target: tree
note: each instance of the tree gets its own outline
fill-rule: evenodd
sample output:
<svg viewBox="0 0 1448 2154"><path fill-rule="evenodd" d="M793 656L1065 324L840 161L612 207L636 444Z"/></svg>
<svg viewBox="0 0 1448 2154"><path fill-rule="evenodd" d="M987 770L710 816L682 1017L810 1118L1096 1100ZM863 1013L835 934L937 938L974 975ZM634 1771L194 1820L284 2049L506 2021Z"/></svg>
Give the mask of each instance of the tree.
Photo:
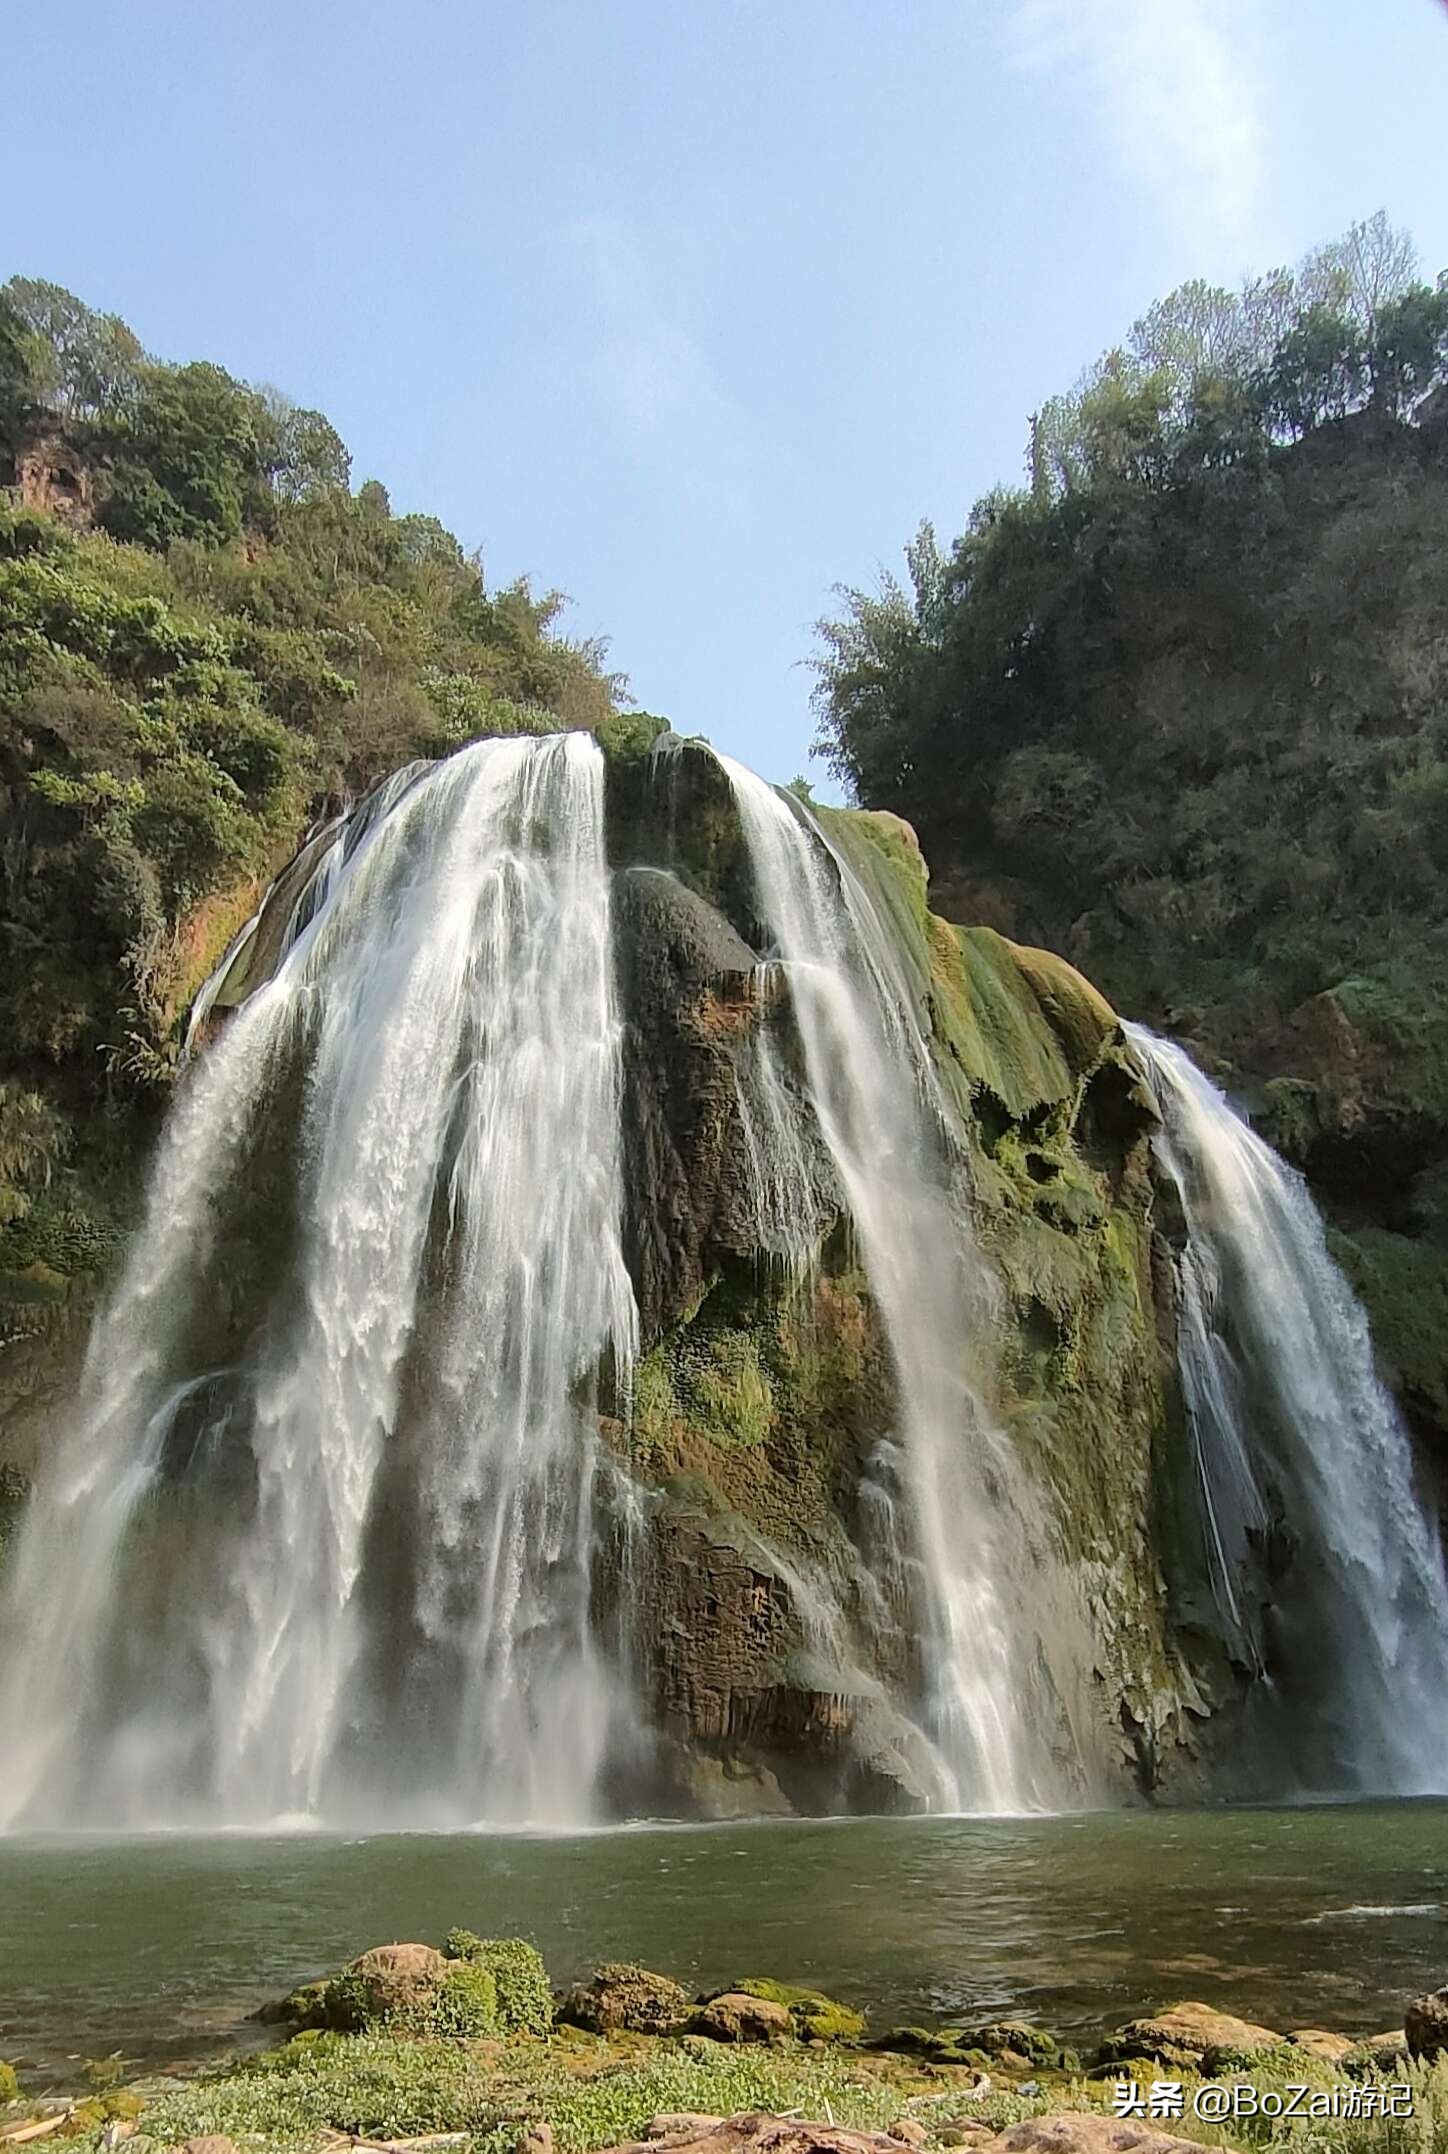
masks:
<svg viewBox="0 0 1448 2154"><path fill-rule="evenodd" d="M2 291L36 342L35 398L68 419L94 419L121 408L135 391L146 358L139 340L119 316L95 311L63 287L43 280L14 276Z"/></svg>
<svg viewBox="0 0 1448 2154"><path fill-rule="evenodd" d="M162 549L174 539L197 538L212 544L239 537L248 524L266 524L274 501L269 481L276 440L264 399L216 365L199 361L182 367L148 366L142 370L132 401L105 431L113 461L102 519L113 535Z"/></svg>
<svg viewBox="0 0 1448 2154"><path fill-rule="evenodd" d="M1293 328L1283 337L1262 380L1262 403L1273 427L1297 438L1329 420L1340 420L1361 403L1368 379L1368 356L1363 333L1352 316L1319 303L1301 312Z"/></svg>
<svg viewBox="0 0 1448 2154"><path fill-rule="evenodd" d="M25 417L37 400L37 383L41 355L37 340L12 300L4 290L0 290L0 445L14 446Z"/></svg>
<svg viewBox="0 0 1448 2154"><path fill-rule="evenodd" d="M1418 402L1448 370L1448 283L1441 281L1435 290L1417 283L1379 308L1366 352L1366 367L1373 407L1395 418L1406 418Z"/></svg>
<svg viewBox="0 0 1448 2154"><path fill-rule="evenodd" d="M271 428L264 446L268 480L279 501L294 502L328 490L347 490L350 477L350 454L331 423L318 411L299 407L277 390L266 388L256 393Z"/></svg>
<svg viewBox="0 0 1448 2154"><path fill-rule="evenodd" d="M1408 231L1392 226L1382 209L1366 220L1353 224L1345 236L1316 250L1305 259L1299 278L1302 303L1309 308L1323 307L1347 313L1364 335L1371 335L1382 311L1406 292L1417 281L1418 255Z"/></svg>

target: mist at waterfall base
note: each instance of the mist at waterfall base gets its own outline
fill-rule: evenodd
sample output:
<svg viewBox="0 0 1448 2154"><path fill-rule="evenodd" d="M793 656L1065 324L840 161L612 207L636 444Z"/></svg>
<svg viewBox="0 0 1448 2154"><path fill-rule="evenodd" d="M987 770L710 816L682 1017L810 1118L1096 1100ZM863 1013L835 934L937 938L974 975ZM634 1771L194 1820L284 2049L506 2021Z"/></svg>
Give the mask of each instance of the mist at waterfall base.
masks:
<svg viewBox="0 0 1448 2154"><path fill-rule="evenodd" d="M197 1016L237 1003L177 1089L124 1275L92 1339L81 1402L35 1491L0 1605L1 1828L261 1828L283 1819L375 1828L588 1827L650 1806L660 1786L644 1639L634 1632L651 1497L600 1427L627 1428L640 1325L623 1246L622 1077L602 754L587 735L484 742L398 776L308 843L202 995ZM909 1610L918 1678L888 1701L927 1808L998 1813L1091 1799L1068 1702L1091 1665L1089 1612L1049 1586L1032 1492L986 1402L997 1288L971 1233L966 1153L883 920L863 882L807 810L723 758L752 874L761 981L780 975L800 1055L789 1066L761 1027L740 1093L759 1243L789 1272L809 1274L828 1220L843 1207L889 1348L896 1410L861 1491L858 1584L882 1624ZM1366 1328L1328 1258L1307 1196L1173 1049L1133 1032L1162 1106L1161 1166L1181 1195L1182 1355L1216 1609L1245 1664L1290 1675L1308 1703L1314 1787L1403 1791L1448 1785L1424 1700L1443 1696L1445 1588L1397 1422L1373 1375ZM805 1625L847 1670L864 1657L822 1582L773 1555ZM1263 1585L1278 1510L1297 1536L1298 1601L1279 1608Z"/></svg>
<svg viewBox="0 0 1448 2154"><path fill-rule="evenodd" d="M1415 1485L1410 1438L1375 1369L1366 1317L1329 1253L1324 1227L1305 1184L1238 1115L1182 1049L1130 1024L1126 1033L1144 1063L1163 1118L1155 1152L1180 1204L1178 1347L1196 1471L1202 1551L1218 1616L1259 1680L1249 1695L1250 1749L1268 1785L1305 1792L1426 1794L1448 1788L1448 1605L1441 1542Z"/></svg>

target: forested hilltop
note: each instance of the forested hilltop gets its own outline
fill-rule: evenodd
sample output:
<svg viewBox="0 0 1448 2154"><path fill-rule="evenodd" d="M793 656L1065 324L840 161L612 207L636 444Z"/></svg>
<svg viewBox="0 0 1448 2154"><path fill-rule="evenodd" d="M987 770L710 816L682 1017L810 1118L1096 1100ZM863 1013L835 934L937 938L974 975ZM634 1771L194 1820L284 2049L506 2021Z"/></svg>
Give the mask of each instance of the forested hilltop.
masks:
<svg viewBox="0 0 1448 2154"><path fill-rule="evenodd" d="M1122 1009L1177 1033L1253 1106L1266 1134L1306 1169L1339 1225L1338 1250L1369 1302L1379 1344L1421 1426L1448 1434L1448 275L1424 282L1410 240L1379 215L1301 262L1228 291L1192 281L1153 307L1071 390L1032 417L1025 486L985 496L948 550L924 526L908 552L909 582L844 593L842 613L823 624L817 690L823 753L859 799L911 819L936 870L936 908L1063 951Z"/></svg>
<svg viewBox="0 0 1448 2154"><path fill-rule="evenodd" d="M427 514L394 515L379 482L352 487L348 450L326 418L204 362L173 366L149 356L126 324L51 284L17 276L0 290L0 805L4 884L0 912L0 1301L10 1305L7 1338L43 1324L43 1310L103 1265L177 1056L179 1018L195 988L310 822L410 757L438 755L472 737L583 726L625 739L651 723L621 710L625 683L607 671L603 647L559 632L560 594L536 595L525 579L495 591L452 533Z"/></svg>

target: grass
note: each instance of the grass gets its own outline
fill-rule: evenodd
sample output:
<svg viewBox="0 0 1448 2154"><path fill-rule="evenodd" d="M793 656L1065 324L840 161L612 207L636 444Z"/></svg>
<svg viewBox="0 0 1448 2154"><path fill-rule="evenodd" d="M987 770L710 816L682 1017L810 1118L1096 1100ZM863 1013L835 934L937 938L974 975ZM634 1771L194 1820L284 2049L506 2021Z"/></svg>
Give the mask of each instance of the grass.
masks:
<svg viewBox="0 0 1448 2154"><path fill-rule="evenodd" d="M862 2128L883 2128L907 2114L936 2135L957 2122L983 2122L998 2130L1026 2116L1065 2109L1111 2109L1112 2082L1043 2076L1029 2095L1000 2079L982 2101L968 2100L971 2075L888 2056L793 2044L771 2049L637 2036L598 2038L566 2030L548 2041L466 2042L378 2035L307 2035L146 2101L136 2148L176 2148L195 2135L225 2134L246 2154L310 2154L327 2130L398 2139L446 2129L470 2133L470 2154L511 2154L526 2127L546 2120L565 2154L581 2154L639 2136L659 2112L775 2110ZM1276 2154L1448 2154L1448 2065L1405 2067L1415 2097L1413 2118L1246 2119L1215 2126L1187 2117L1160 2120L1157 2128L1213 2146ZM1299 2056L1289 2065L1263 2065L1239 2077L1280 2092L1296 2079L1320 2086L1344 2083L1332 2069ZM76 2154L93 2154L102 2136L98 2127L67 2141Z"/></svg>

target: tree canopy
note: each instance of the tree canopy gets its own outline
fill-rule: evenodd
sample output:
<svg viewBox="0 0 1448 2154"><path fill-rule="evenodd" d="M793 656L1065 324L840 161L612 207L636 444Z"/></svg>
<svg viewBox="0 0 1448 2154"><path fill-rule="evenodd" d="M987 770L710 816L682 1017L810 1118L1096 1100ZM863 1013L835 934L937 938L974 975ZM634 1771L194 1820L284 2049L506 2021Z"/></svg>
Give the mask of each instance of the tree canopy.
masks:
<svg viewBox="0 0 1448 2154"><path fill-rule="evenodd" d="M586 727L624 736L659 724L624 711L625 682L608 668L605 644L565 633L561 592L487 582L482 561L430 514L397 514L376 479L352 488L349 451L327 418L205 360L173 366L148 354L128 325L45 280L16 276L0 289L0 1110L0 1282L59 1276L61 1219L73 1257L86 1144L101 1175L105 1118L132 1115L170 1079L185 1001L313 817L411 757L439 755L480 736ZM63 465L86 474L85 501L48 502L44 474Z"/></svg>

